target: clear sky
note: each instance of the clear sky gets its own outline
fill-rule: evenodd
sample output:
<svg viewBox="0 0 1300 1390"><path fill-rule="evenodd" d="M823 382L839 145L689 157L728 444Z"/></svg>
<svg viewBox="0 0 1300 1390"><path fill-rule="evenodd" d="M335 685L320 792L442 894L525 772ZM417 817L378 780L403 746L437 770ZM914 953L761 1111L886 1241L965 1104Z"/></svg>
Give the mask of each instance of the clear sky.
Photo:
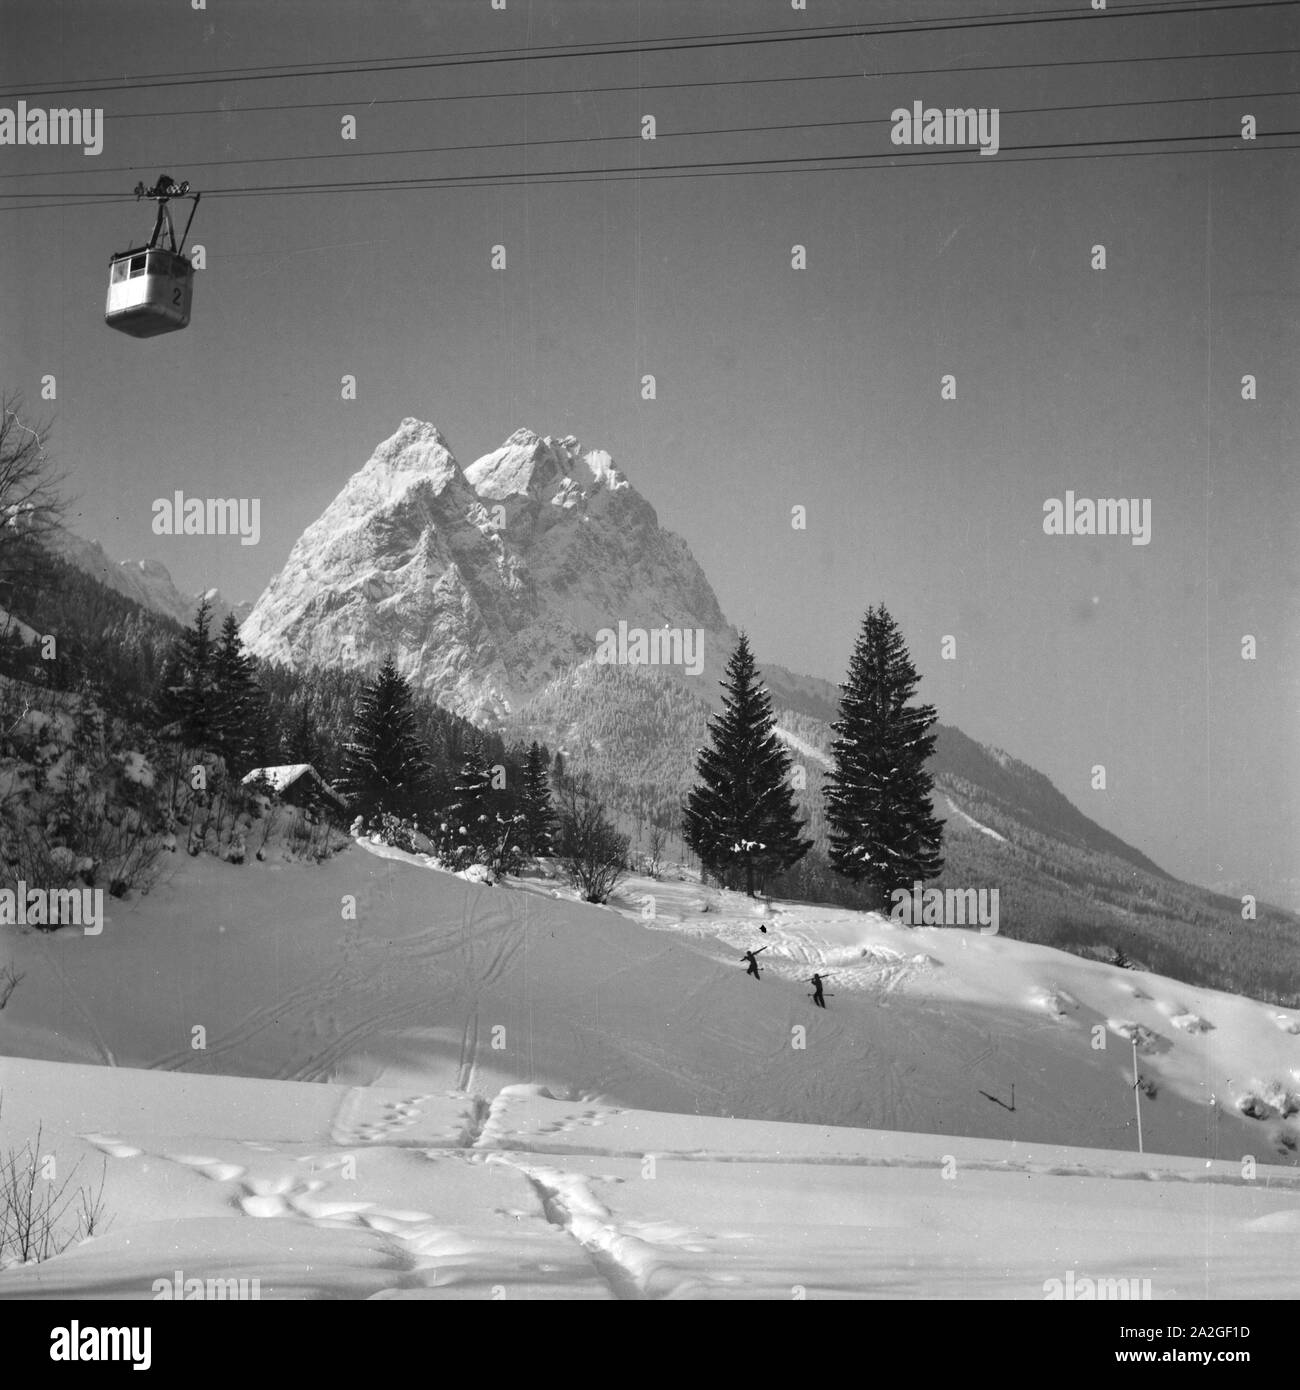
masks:
<svg viewBox="0 0 1300 1390"><path fill-rule="evenodd" d="M117 557L161 559L184 590L215 584L234 600L255 598L304 528L405 415L436 421L465 465L523 425L606 449L702 562L731 621L749 629L761 657L838 681L863 610L883 600L899 621L941 718L1040 767L1085 811L1182 876L1300 902L1298 347L1300 186L1300 6L1186 6L1152 17L1057 0L810 0L802 13L783 0L506 0L374 4L161 0L0 0L0 105L103 107L104 150L0 147L0 385L57 420L52 445L80 498L71 524ZM109 198L164 170L206 191L191 236L207 250L188 331L141 343L102 324L108 255L148 235L151 206ZM464 55L779 30L933 20L925 32L482 63ZM261 498L261 542L153 536L151 502L180 488L188 495ZM914 103L1000 111L998 155L893 146L890 112ZM1065 495L1151 499L1151 540L1043 534L1043 503ZM234 82L217 70L461 55L454 65ZM527 174L530 184L279 193L298 183ZM613 171L755 159L806 166L655 181ZM1058 21L941 29L965 17L1050 15ZM150 88L131 78L202 73L223 79ZM586 183L540 182L560 170L607 171ZM357 376L357 400L340 399L343 374ZM56 376L57 400L40 402L44 375ZM641 399L642 374L656 375L656 400ZM1257 660L1241 659L1243 634L1257 637ZM1250 113L1260 138L1237 139Z"/></svg>

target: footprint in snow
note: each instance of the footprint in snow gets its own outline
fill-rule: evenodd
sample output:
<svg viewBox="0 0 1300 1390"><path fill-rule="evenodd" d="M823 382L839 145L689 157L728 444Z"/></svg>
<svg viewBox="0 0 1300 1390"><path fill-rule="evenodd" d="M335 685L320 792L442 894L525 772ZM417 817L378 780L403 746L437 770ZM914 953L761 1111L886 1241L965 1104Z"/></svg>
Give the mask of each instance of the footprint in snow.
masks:
<svg viewBox="0 0 1300 1390"><path fill-rule="evenodd" d="M362 1222L370 1228L388 1234L408 1236L412 1234L411 1228L425 1224L433 1219L429 1214L418 1212L391 1211L384 1209L373 1209L361 1217Z"/></svg>
<svg viewBox="0 0 1300 1390"><path fill-rule="evenodd" d="M215 1163L201 1166L199 1170L207 1178L216 1182L229 1182L239 1180L243 1175L245 1171L241 1166L230 1163Z"/></svg>
<svg viewBox="0 0 1300 1390"><path fill-rule="evenodd" d="M246 1191L253 1196L285 1196L300 1186L298 1182L290 1173L260 1178L249 1178L245 1183ZM319 1189L323 1184L319 1182L309 1182L301 1184L300 1190L310 1191Z"/></svg>
<svg viewBox="0 0 1300 1390"><path fill-rule="evenodd" d="M238 1199L238 1204L247 1216L266 1219L289 1215L289 1208L282 1197L271 1195L244 1195Z"/></svg>
<svg viewBox="0 0 1300 1390"><path fill-rule="evenodd" d="M99 1134L83 1134L81 1137L109 1156L122 1159L142 1156L142 1150L117 1139Z"/></svg>

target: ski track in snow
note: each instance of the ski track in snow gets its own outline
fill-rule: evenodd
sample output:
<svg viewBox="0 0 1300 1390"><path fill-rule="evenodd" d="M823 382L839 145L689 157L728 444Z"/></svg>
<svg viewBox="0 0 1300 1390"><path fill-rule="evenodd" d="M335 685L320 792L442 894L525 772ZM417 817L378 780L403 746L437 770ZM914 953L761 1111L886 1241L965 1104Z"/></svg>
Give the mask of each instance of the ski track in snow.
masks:
<svg viewBox="0 0 1300 1390"><path fill-rule="evenodd" d="M307 1055L286 1062L274 1072L278 1080L332 1081L340 1064L363 1049L367 1041L426 1020L438 999L413 999L394 1006L364 1007L355 1023L341 1026L337 1018L338 1000L363 999L376 988L365 956L382 946L389 966L400 962L405 970L446 955L460 955L471 996L464 1024L457 1087L467 1091L474 1089L478 1049L477 995L503 976L523 943L523 929L510 911L468 893L459 932L449 943L444 926L437 926L400 942L375 943L345 931L340 944L340 960L330 969L319 971L303 984L253 1010L227 1030L207 1039L201 1052L184 1045L154 1060L151 1065L158 1070L215 1069L213 1063L276 1031L307 1039ZM101 1040L101 1050L111 1065L114 1057Z"/></svg>
<svg viewBox="0 0 1300 1390"><path fill-rule="evenodd" d="M546 1220L572 1238L585 1251L595 1271L619 1300L671 1299L697 1297L706 1287L708 1281L681 1271L668 1262L667 1255L678 1252L705 1254L709 1247L699 1244L689 1229L668 1223L622 1223L593 1195L588 1177L558 1169L528 1165L500 1155L491 1155L487 1161L507 1164L524 1175L532 1186Z"/></svg>

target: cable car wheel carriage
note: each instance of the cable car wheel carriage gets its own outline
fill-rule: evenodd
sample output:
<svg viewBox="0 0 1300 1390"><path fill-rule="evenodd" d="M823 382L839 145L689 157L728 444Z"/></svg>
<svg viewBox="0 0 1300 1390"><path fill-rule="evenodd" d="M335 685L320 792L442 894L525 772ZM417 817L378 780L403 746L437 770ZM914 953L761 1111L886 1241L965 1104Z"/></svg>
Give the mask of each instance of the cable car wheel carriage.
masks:
<svg viewBox="0 0 1300 1390"><path fill-rule="evenodd" d="M147 244L112 255L104 321L111 327L139 339L184 329L190 321L194 269L182 252L201 194L189 192L189 182L177 184L164 173L149 190L141 182L134 189L137 199L150 198L159 204L153 232ZM170 199L191 198L193 205L178 245L168 205Z"/></svg>

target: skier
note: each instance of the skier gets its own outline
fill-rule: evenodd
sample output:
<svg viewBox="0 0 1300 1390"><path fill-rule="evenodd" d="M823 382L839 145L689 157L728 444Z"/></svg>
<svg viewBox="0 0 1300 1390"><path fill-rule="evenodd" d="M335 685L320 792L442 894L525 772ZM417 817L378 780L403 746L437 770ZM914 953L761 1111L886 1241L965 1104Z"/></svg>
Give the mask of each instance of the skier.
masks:
<svg viewBox="0 0 1300 1390"><path fill-rule="evenodd" d="M809 981L814 984L813 1000L815 1005L824 1009L826 1007L823 995L823 984L822 977L817 973L814 974Z"/></svg>
<svg viewBox="0 0 1300 1390"><path fill-rule="evenodd" d="M756 957L756 955L768 947L761 947L758 952L749 951L744 954L741 959L749 961L747 973L757 979L761 978Z"/></svg>

